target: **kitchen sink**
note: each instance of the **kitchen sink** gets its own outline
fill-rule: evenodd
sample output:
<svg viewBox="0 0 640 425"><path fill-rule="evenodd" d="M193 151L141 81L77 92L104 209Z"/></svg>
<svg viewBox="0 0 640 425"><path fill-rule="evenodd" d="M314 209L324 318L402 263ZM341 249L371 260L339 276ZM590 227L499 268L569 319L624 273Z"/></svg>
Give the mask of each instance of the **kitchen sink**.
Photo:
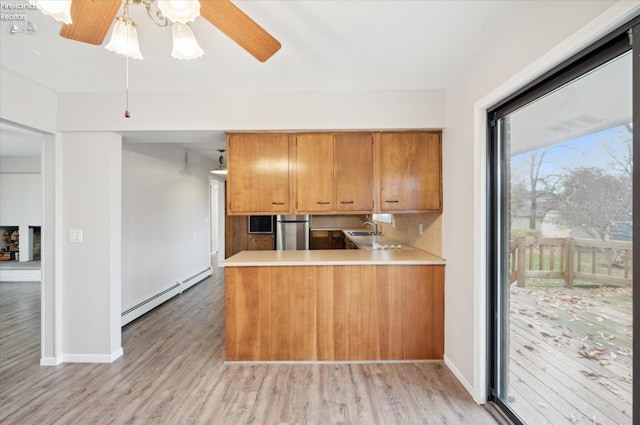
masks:
<svg viewBox="0 0 640 425"><path fill-rule="evenodd" d="M372 236L377 235L373 232L369 231L350 231L347 233L351 236Z"/></svg>

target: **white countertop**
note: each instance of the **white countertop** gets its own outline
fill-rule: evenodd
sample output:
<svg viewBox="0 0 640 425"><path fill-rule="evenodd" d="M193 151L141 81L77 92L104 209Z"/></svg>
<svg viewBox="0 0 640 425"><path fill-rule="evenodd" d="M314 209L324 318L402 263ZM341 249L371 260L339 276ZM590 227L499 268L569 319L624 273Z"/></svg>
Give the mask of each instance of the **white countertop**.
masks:
<svg viewBox="0 0 640 425"><path fill-rule="evenodd" d="M355 265L445 265L446 260L427 252L416 249L384 250L372 250L354 249L352 250L309 250L287 251L243 251L223 261L223 267L279 266L308 266Z"/></svg>

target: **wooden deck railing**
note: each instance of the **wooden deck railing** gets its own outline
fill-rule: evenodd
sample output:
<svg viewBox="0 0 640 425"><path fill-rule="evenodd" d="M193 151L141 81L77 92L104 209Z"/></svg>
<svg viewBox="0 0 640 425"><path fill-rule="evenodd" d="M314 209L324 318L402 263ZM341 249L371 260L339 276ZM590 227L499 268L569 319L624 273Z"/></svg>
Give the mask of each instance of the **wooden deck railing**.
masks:
<svg viewBox="0 0 640 425"><path fill-rule="evenodd" d="M564 279L566 287L573 288L575 280L579 280L618 286L632 286L632 243L628 242L567 238L520 237L510 242L510 283L517 282L518 287L525 287L526 278L549 278Z"/></svg>

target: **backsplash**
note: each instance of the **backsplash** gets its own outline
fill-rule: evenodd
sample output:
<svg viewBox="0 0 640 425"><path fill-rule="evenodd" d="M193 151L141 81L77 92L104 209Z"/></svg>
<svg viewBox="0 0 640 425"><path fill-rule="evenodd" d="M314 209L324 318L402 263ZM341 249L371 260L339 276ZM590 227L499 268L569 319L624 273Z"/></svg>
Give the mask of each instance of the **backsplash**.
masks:
<svg viewBox="0 0 640 425"><path fill-rule="evenodd" d="M391 224L378 222L378 225L384 236L397 240L414 247L431 253L440 256L442 255L442 218L441 214L394 214L395 228ZM419 225L422 224L423 230L423 234L419 236Z"/></svg>
<svg viewBox="0 0 640 425"><path fill-rule="evenodd" d="M332 227L340 229L351 228L359 228L364 227L365 216L361 215L315 215L311 217L311 227L314 228L333 228Z"/></svg>
<svg viewBox="0 0 640 425"><path fill-rule="evenodd" d="M405 244L431 253L440 256L442 255L442 218L441 214L394 214L395 228L390 224L378 222L378 227L384 236L397 240ZM311 217L311 228L336 228L340 229L365 227L364 222L368 220L369 216L359 215L319 215ZM419 236L419 226L421 223L423 227L423 234Z"/></svg>

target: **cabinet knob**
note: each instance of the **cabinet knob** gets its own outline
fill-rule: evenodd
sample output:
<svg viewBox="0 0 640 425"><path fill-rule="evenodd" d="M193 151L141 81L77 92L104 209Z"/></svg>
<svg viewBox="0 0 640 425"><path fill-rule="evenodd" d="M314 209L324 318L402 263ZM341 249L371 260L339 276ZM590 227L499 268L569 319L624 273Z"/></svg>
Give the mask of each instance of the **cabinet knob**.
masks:
<svg viewBox="0 0 640 425"><path fill-rule="evenodd" d="M399 201L397 200L385 200L385 203L399 203Z"/></svg>
<svg viewBox="0 0 640 425"><path fill-rule="evenodd" d="M272 205L285 205L285 202L272 202Z"/></svg>
<svg viewBox="0 0 640 425"><path fill-rule="evenodd" d="M353 201L340 201L341 204L352 204L355 202Z"/></svg>
<svg viewBox="0 0 640 425"><path fill-rule="evenodd" d="M322 205L327 205L331 203L328 201L318 201L315 203Z"/></svg>

